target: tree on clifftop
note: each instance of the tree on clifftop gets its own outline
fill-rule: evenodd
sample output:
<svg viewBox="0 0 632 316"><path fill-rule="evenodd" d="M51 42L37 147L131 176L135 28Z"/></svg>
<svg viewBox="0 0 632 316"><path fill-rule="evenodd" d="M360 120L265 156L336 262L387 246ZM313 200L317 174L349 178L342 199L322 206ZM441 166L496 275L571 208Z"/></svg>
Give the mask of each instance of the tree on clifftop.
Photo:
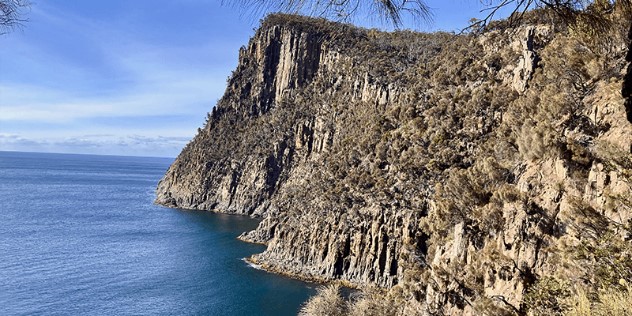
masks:
<svg viewBox="0 0 632 316"><path fill-rule="evenodd" d="M400 28L403 23L403 17L408 16L418 22L431 20L432 16L431 10L426 1L422 0L291 0L236 0L235 2L246 8L252 8L256 10L277 10L288 13L298 13L330 18L338 20L346 20L353 16L360 14L368 14ZM601 28L605 26L604 14L610 13L615 10L623 10L632 15L632 0L478 0L486 7L482 12L486 16L482 19L476 20L477 26L481 27L491 20L501 8L512 8L512 13L510 19L517 20L528 10L538 8L548 8L569 23L587 23L596 28Z"/></svg>

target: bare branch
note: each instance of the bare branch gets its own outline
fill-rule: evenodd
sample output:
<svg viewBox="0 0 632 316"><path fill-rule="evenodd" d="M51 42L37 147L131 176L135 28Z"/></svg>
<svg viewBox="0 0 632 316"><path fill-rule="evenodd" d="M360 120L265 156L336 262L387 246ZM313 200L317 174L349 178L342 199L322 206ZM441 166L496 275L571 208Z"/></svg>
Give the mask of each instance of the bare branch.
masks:
<svg viewBox="0 0 632 316"><path fill-rule="evenodd" d="M391 24L396 27L401 27L404 23L404 16L410 16L413 22L432 21L432 14L429 8L423 0L308 0L277 0L273 1L255 0L234 0L241 6L251 11L261 12L270 11L279 11L296 14L303 14L328 18L331 18L335 20L348 22L353 17L362 14L367 14L371 17L375 17L388 24Z"/></svg>
<svg viewBox="0 0 632 316"><path fill-rule="evenodd" d="M425 0L231 0L222 0L223 3L235 3L254 14L270 11L281 11L286 13L301 14L330 18L338 21L349 22L351 18L358 15L367 14L369 18L377 18L386 24L390 24L398 28L402 26L405 20L404 16L410 17L412 22L428 22L432 20L432 14ZM473 19L471 25L463 31L479 31L485 28L502 10L507 8L511 10L508 22L511 27L522 21L526 12L533 9L545 9L566 25L586 27L590 28L596 33L601 33L609 28L610 19L606 15L615 12L619 12L620 16L632 16L632 0L478 0L486 7L480 12L486 15L483 19Z"/></svg>
<svg viewBox="0 0 632 316"><path fill-rule="evenodd" d="M13 30L17 27L20 27L23 23L27 21L23 16L26 9L31 6L29 0L0 0L0 35L5 34Z"/></svg>

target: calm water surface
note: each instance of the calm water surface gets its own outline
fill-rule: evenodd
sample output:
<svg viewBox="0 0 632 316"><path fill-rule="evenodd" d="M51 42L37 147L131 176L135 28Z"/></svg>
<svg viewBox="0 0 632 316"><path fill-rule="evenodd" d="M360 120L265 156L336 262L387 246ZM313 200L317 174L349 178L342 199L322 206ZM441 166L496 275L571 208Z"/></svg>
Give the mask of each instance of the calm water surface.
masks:
<svg viewBox="0 0 632 316"><path fill-rule="evenodd" d="M254 253L263 251L264 247L241 242L235 239L241 232L255 228L257 221L244 217L176 210L153 205L154 191L157 182L171 163L172 159L102 156L0 152L0 315L295 315L301 303L314 293L314 286L251 268L241 259Z"/></svg>

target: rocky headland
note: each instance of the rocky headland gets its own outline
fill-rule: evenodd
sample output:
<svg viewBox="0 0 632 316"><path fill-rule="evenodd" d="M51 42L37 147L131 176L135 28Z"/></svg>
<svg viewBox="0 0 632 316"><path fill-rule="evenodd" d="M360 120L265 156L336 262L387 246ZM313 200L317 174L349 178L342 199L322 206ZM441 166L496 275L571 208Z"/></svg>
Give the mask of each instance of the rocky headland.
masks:
<svg viewBox="0 0 632 316"><path fill-rule="evenodd" d="M360 288L375 286L392 314L413 315L488 314L535 314L552 310L563 312L564 299L579 291L596 291L605 287L625 287L632 279L630 235L632 212L632 130L629 97L628 34L625 19L608 34L608 41L596 41L579 31L529 13L520 27L511 27L505 22L492 23L485 31L461 35L446 33L380 32L322 20L288 15L270 15L240 53L238 66L228 80L225 94L209 114L205 125L181 153L158 185L156 202L165 206L263 217L258 228L241 236L242 240L267 244L267 250L250 258L267 269L307 279L340 282ZM601 269L613 260L612 269Z"/></svg>

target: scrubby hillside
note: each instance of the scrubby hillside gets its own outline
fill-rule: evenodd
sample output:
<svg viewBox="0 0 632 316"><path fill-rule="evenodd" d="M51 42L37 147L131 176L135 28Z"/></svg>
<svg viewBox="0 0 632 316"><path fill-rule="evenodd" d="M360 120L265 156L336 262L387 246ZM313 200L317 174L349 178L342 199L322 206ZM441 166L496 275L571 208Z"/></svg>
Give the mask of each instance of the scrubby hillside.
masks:
<svg viewBox="0 0 632 316"><path fill-rule="evenodd" d="M559 313L571 310L573 293L581 291L591 297L601 289L625 289L632 280L632 247L630 243L632 208L632 125L627 116L621 90L626 72L627 32L625 19L619 18L607 41L595 41L582 29L570 29L534 14L527 15L524 26L512 29L500 21L481 33L463 35L404 32L385 33L314 19L284 15L270 15L240 54L239 65L227 82L227 92L209 115L207 123L181 153L158 186L156 202L173 207L262 216L260 227L242 236L244 240L268 244L266 251L251 258L267 269L307 279L336 280L357 287L377 286L362 300L363 308L382 306L378 314L490 314Z"/></svg>

